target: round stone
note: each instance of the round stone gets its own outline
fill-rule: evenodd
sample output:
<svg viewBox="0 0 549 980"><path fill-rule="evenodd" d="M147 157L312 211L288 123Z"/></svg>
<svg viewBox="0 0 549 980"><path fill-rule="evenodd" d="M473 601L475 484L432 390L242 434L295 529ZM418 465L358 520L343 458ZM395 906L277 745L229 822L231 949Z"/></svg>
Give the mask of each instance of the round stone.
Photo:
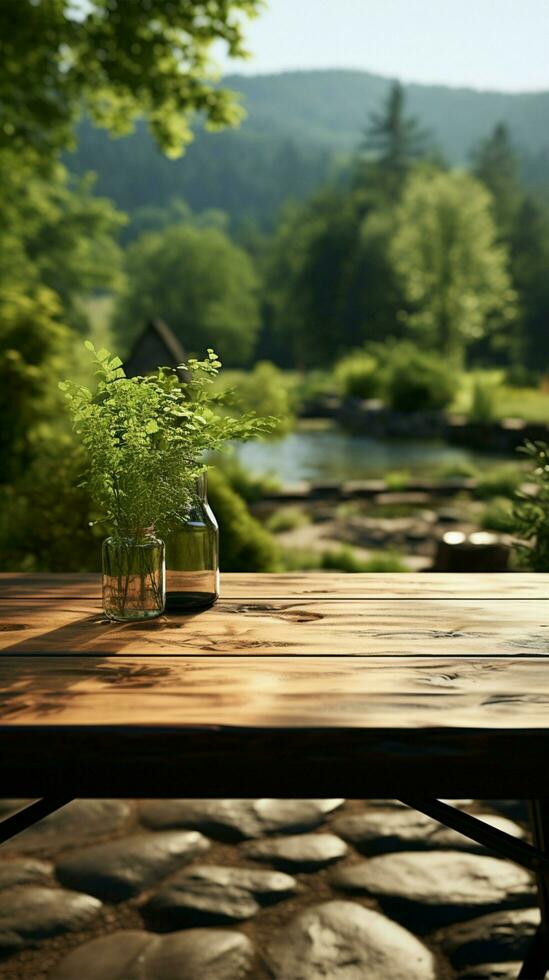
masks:
<svg viewBox="0 0 549 980"><path fill-rule="evenodd" d="M278 867L302 871L313 871L333 863L345 855L348 850L347 845L337 836L327 833L318 833L248 842L242 845L242 853L247 857L255 860L269 862Z"/></svg>
<svg viewBox="0 0 549 980"><path fill-rule="evenodd" d="M0 891L20 885L29 884L40 884L50 882L53 872L53 867L51 863L32 858L12 859L0 862Z"/></svg>
<svg viewBox="0 0 549 980"><path fill-rule="evenodd" d="M528 873L515 865L497 858L443 850L428 852L405 852L381 855L359 863L336 869L332 876L333 885L346 891L366 893L375 896L385 912L418 932L423 933L434 927L466 919L504 907L513 908L531 905L534 893L533 883Z"/></svg>
<svg viewBox="0 0 549 980"><path fill-rule="evenodd" d="M275 980L372 980L434 980L436 973L434 958L429 950L406 930L377 912L347 901L331 901L308 909L296 917L271 943L267 951L267 963Z"/></svg>
<svg viewBox="0 0 549 980"><path fill-rule="evenodd" d="M94 918L101 908L101 902L90 896L62 889L31 885L23 885L0 893L0 949L4 952L13 952L64 932L83 928Z"/></svg>
<svg viewBox="0 0 549 980"><path fill-rule="evenodd" d="M148 932L124 930L88 942L69 953L50 974L48 980L108 980L244 980L249 977L253 961L253 947L245 935L229 930L197 929L158 937Z"/></svg>
<svg viewBox="0 0 549 980"><path fill-rule="evenodd" d="M144 909L144 914L149 924L161 929L185 927L200 925L220 925L250 918L264 905L283 899L296 891L297 883L294 878L279 872L265 871L215 866L196 865L176 875L150 899Z"/></svg>
<svg viewBox="0 0 549 980"><path fill-rule="evenodd" d="M523 960L527 952L540 921L540 914L537 908L501 911L483 916L440 930L433 935L433 941L440 946L455 967L463 967L490 962Z"/></svg>
<svg viewBox="0 0 549 980"><path fill-rule="evenodd" d="M122 901L139 893L208 849L210 843L197 831L167 831L156 833L142 833L78 850L63 858L56 864L56 873L60 882L66 886L84 891L108 901L115 902Z"/></svg>
<svg viewBox="0 0 549 980"><path fill-rule="evenodd" d="M262 798L258 799L180 800L154 800L143 803L140 812L141 821L147 826L156 829L183 827L197 829L209 836L225 841L234 841L261 837L267 834L304 831L317 827L325 820L326 815L343 803L342 799L314 800L285 800Z"/></svg>
<svg viewBox="0 0 549 980"><path fill-rule="evenodd" d="M131 805L123 800L74 800L8 841L3 847L21 853L41 853L53 850L57 851L77 846L86 841L109 835L118 831L124 827L132 811Z"/></svg>
<svg viewBox="0 0 549 980"><path fill-rule="evenodd" d="M407 808L378 808L357 814L342 815L333 822L334 831L365 854L378 854L392 851L418 849L456 849L477 852L485 850L482 846L420 812ZM519 838L524 836L523 829L507 818L490 814L479 814L477 818L502 831Z"/></svg>

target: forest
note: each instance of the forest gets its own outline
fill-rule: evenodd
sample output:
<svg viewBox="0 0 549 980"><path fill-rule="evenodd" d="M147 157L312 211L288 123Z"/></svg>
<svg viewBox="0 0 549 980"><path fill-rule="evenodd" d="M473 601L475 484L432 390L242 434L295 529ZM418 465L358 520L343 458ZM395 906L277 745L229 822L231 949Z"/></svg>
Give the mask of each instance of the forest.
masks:
<svg viewBox="0 0 549 980"><path fill-rule="evenodd" d="M24 112L16 99L1 132L0 151L3 221L0 230L0 400L3 417L1 455L0 566L20 570L76 570L96 567L94 513L79 480L82 464L56 385L64 377L87 378L83 342L87 337L125 357L148 319L163 318L191 355L213 346L237 385L241 404L281 417L279 434L288 430L303 401L320 393L381 400L402 411L461 409L489 419L516 402L535 419L546 415L546 375L549 370L549 219L547 154L541 122L549 96L499 96L416 86L340 72L328 106L326 91L330 73L307 73L260 80L233 78L226 83L245 90L250 125L219 134L207 130L236 122L242 111L226 90L215 85L185 93L185 110L174 114L172 95L162 76L144 99L130 71L116 82L126 87L124 99L105 99L103 52L121 43L115 31L99 42L93 32L84 38L97 75L62 77L56 101L43 95L41 71L53 71L47 42L41 51L42 62L30 58L29 24L22 22L13 42L29 93ZM228 466L213 479L217 509L224 514L227 569L279 567L280 556L265 530L250 516L242 498L254 491ZM445 116L457 108L459 144L448 139ZM236 51L240 42L233 25L225 31ZM288 85L303 94L289 109ZM194 135L196 140L179 160L171 160ZM97 125L123 135L113 141ZM131 30L123 42L130 61ZM4 63L4 85L14 64ZM122 72L120 57L108 70Z"/></svg>

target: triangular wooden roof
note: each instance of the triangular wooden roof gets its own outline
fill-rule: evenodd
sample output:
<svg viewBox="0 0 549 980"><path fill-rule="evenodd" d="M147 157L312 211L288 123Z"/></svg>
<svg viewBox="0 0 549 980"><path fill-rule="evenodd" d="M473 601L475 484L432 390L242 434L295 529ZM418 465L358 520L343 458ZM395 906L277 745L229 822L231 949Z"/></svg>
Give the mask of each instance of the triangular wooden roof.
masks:
<svg viewBox="0 0 549 980"><path fill-rule="evenodd" d="M124 365L125 370L128 377L143 375L156 370L161 366L176 367L185 361L185 352L179 340L166 323L159 319L151 319L134 341L129 355Z"/></svg>

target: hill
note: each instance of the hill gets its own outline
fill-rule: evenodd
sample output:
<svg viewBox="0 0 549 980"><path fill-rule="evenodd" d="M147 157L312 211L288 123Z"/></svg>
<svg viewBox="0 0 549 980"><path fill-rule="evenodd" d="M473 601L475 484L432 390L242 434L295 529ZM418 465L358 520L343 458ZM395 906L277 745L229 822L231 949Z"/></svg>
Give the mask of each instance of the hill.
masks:
<svg viewBox="0 0 549 980"><path fill-rule="evenodd" d="M97 192L113 198L120 207L130 211L144 205L164 205L173 197L184 197L193 209L220 208L228 212L234 222L251 218L266 227L286 197L300 198L314 190L356 149L370 112L380 107L392 80L361 71L325 70L292 72L258 76L231 75L223 83L239 93L249 115L239 130L211 135L198 130L196 140L181 160L169 161L158 152L144 126L139 125L133 135L115 141L85 121L80 125L78 149L68 157L69 166L77 173L93 170L98 174ZM500 121L506 122L524 159L524 172L531 181L549 182L549 92L513 94L414 84L405 85L409 110L432 132L435 143L452 165L466 163L472 147Z"/></svg>

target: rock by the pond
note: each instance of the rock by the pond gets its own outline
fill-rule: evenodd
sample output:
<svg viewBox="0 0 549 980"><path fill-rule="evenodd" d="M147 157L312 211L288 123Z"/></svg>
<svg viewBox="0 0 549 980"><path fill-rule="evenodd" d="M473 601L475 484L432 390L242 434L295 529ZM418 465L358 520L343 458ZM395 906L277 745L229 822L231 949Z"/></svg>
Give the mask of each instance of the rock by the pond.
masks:
<svg viewBox="0 0 549 980"><path fill-rule="evenodd" d="M196 831L167 831L155 833L140 833L113 841L77 850L62 858L56 865L56 874L62 884L85 892L111 902L119 902L131 897L175 871L196 856L206 851L210 845L206 838Z"/></svg>
<svg viewBox="0 0 549 980"><path fill-rule="evenodd" d="M377 808L356 814L342 815L332 823L333 830L364 854L379 854L391 851L418 849L456 849L477 852L484 850L482 846L420 812L406 808ZM524 836L523 829L507 818L490 814L477 814L478 818L502 831L516 837Z"/></svg>
<svg viewBox="0 0 549 980"><path fill-rule="evenodd" d="M74 800L8 841L4 846L11 851L23 853L38 853L52 849L56 850L78 846L88 840L95 840L100 837L109 835L120 830L125 824L131 812L131 805L123 800L90 800L80 799Z"/></svg>
<svg viewBox="0 0 549 980"><path fill-rule="evenodd" d="M261 837L267 834L306 831L319 826L330 812L344 803L341 799L314 800L310 799L291 800L262 798L258 799L178 800L151 800L142 804L140 813L141 821L147 826L154 829L181 827L196 829L219 840L232 841Z"/></svg>
<svg viewBox="0 0 549 980"><path fill-rule="evenodd" d="M284 869L300 871L314 871L333 863L343 857L348 851L347 845L338 837L329 833L314 833L295 836L251 841L241 845L241 851L247 857L259 861L269 862L276 866Z"/></svg>
<svg viewBox="0 0 549 980"><path fill-rule="evenodd" d="M532 905L534 886L528 873L517 866L497 858L443 850L427 852L416 851L382 855L354 864L341 867L333 872L332 881L335 886L349 892L367 893L376 897L385 912L417 932L423 933L433 928L503 908L514 908Z"/></svg>
<svg viewBox="0 0 549 980"><path fill-rule="evenodd" d="M540 916L537 907L524 909L501 911L485 915L438 931L431 937L449 958L453 965L458 968L481 963L517 960L523 960L540 921Z"/></svg>
<svg viewBox="0 0 549 980"><path fill-rule="evenodd" d="M0 893L0 950L5 953L13 952L64 932L83 928L94 918L101 908L101 902L95 898L72 891L35 885L22 885Z"/></svg>
<svg viewBox="0 0 549 980"><path fill-rule="evenodd" d="M260 906L278 901L294 893L297 888L296 879L279 872L218 866L194 865L175 876L148 901L144 909L144 914L148 923L160 929L207 925L221 925L252 918L259 910Z"/></svg>
<svg viewBox="0 0 549 980"><path fill-rule="evenodd" d="M69 953L54 969L49 976L49 980L148 980L244 980L249 977L253 959L253 948L247 937L238 932L226 930L198 929L161 936L142 931L122 930L86 943Z"/></svg>
<svg viewBox="0 0 549 980"><path fill-rule="evenodd" d="M522 964L519 960L514 962L500 963L489 963L476 966L459 973L459 980L516 980L519 974Z"/></svg>
<svg viewBox="0 0 549 980"><path fill-rule="evenodd" d="M433 955L422 943L402 927L377 912L346 901L332 901L306 909L277 935L268 947L266 959L275 980L383 980L435 980L436 970Z"/></svg>
<svg viewBox="0 0 549 980"><path fill-rule="evenodd" d="M50 882L54 867L51 863L32 858L11 858L0 863L0 891L20 885L29 884L38 884Z"/></svg>

